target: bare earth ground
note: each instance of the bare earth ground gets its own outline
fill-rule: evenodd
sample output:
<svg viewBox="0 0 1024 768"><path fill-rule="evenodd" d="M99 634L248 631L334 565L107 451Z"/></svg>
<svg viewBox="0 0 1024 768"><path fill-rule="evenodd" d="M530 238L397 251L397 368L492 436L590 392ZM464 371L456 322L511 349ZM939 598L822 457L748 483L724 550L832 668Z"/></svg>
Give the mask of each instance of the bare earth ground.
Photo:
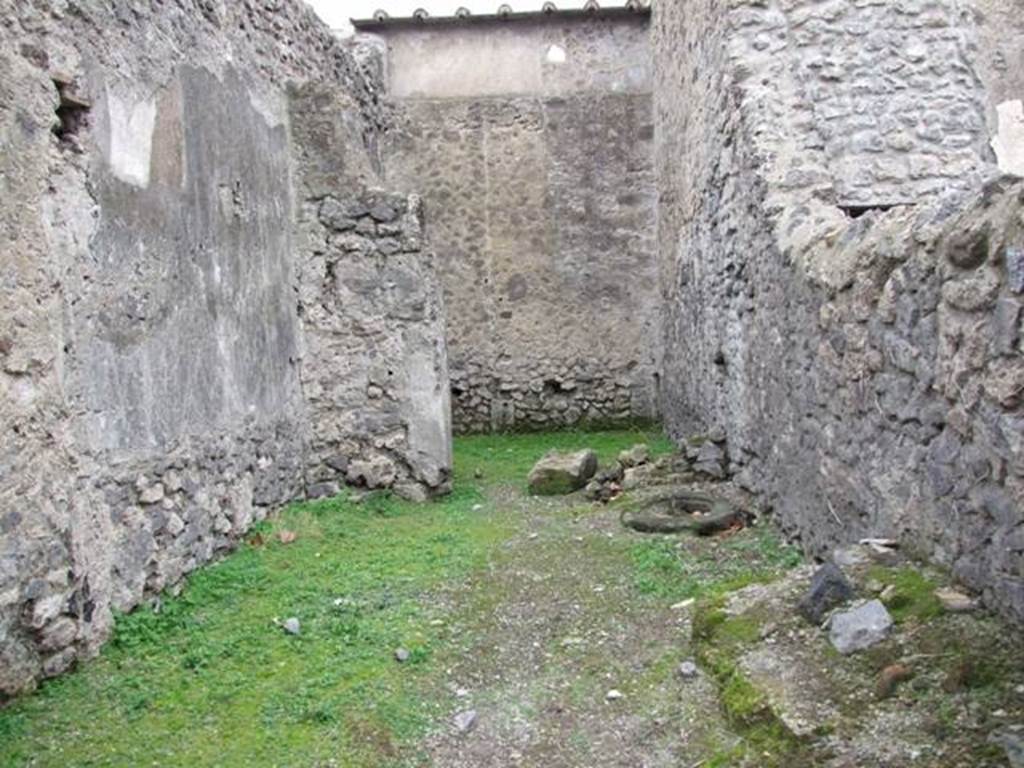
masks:
<svg viewBox="0 0 1024 768"><path fill-rule="evenodd" d="M422 747L421 764L457 767L482 766L688 766L698 764L710 741L728 737L712 684L704 677L685 681L675 671L689 657L689 610L671 607L668 601L638 597L625 534L613 509L584 510L578 517L568 512L566 501L507 497L500 502L516 509L522 520L522 529L502 545L488 571L444 598L455 604L470 603L453 621L449 633L458 650L446 672L458 707L478 712L477 725L466 735L449 728L433 734ZM621 698L607 699L609 691L619 691Z"/></svg>

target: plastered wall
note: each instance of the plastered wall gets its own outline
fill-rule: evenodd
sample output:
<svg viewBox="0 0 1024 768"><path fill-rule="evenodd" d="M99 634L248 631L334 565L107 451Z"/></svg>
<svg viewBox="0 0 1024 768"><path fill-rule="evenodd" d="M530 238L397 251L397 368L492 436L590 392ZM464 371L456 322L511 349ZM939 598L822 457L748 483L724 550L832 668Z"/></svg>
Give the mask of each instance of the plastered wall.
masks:
<svg viewBox="0 0 1024 768"><path fill-rule="evenodd" d="M386 160L388 183L422 192L445 295L454 424L461 431L544 428L586 423L611 424L656 418L658 287L654 252L655 204L648 26L644 15L610 18L568 18L397 26L380 29L389 96L399 109L400 121L387 140Z"/></svg>

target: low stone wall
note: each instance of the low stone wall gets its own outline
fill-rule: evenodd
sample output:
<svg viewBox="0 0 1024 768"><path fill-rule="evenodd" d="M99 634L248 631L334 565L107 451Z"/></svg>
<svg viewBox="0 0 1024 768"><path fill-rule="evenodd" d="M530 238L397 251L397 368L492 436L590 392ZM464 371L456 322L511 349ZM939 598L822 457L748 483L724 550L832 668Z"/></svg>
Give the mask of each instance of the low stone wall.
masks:
<svg viewBox="0 0 1024 768"><path fill-rule="evenodd" d="M862 536L892 537L918 556L934 559L1010 617L1024 618L1024 489L1022 427L1021 267L1024 185L1008 179L981 186L980 177L996 173L981 119L988 97L976 76L976 41L982 30L971 16L942 3L884 5L734 3L727 14L709 2L688 4L687 12L663 3L655 9L656 92L662 205L659 234L666 299L663 407L670 429L677 437L714 424L727 431L733 473L774 505L780 522L815 556ZM938 140L912 126L909 146L855 147L859 127L822 108L863 95L880 100L879 114L924 121L927 103L904 112L903 107L942 92L924 87L921 54L940 71L950 66L962 74L947 78L949 116L961 120ZM899 45L882 49L836 42L818 67L805 67L812 41L858 34L860 18L895 13L899 17L864 30L868 37L902 29ZM876 64L884 79L859 87L858 47L887 51ZM935 173L871 177L884 162L910 169L928 154ZM831 71L837 79L829 99L812 98ZM848 172L852 160L868 176ZM886 210L900 195L907 204ZM962 147L946 138L964 135Z"/></svg>

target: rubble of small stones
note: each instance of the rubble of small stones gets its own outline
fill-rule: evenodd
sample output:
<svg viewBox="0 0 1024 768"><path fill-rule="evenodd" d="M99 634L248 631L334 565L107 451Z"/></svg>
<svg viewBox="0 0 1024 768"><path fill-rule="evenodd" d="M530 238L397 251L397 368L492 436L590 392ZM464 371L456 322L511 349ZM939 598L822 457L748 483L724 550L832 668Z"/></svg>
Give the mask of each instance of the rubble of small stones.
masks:
<svg viewBox="0 0 1024 768"><path fill-rule="evenodd" d="M585 488L587 498L607 503L625 492L652 485L682 485L702 481L721 481L729 478L728 460L724 436L716 434L717 441L703 435L694 436L687 441L682 450L654 459L647 445L639 444L619 453L616 461L609 466L599 470Z"/></svg>
<svg viewBox="0 0 1024 768"><path fill-rule="evenodd" d="M881 547L871 540L837 549L824 567L800 567L775 581L745 587L727 596L721 609L714 602L698 605L696 624L712 627L698 638L699 672L713 677L719 686L750 686L749 696L763 704L762 714L800 742L800 755L814 765L946 765L970 755L972 761L984 754L1005 765L986 745L996 745L1012 767L1019 758L1024 719L1024 652L1010 626L979 609L962 610L973 597L939 571L916 562L899 549ZM708 626L708 612L722 611ZM722 670L736 670L724 678Z"/></svg>

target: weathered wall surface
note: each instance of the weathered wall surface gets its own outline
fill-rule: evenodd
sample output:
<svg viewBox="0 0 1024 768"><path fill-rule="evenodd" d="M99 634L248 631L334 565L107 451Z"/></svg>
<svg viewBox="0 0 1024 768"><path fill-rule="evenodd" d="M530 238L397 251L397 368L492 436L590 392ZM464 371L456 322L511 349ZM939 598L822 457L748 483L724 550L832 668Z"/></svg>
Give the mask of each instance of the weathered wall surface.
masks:
<svg viewBox="0 0 1024 768"><path fill-rule="evenodd" d="M432 255L425 240L421 199L375 188L353 187L343 174L351 142L337 135L338 95L333 85L313 84L295 92L291 104L293 130L300 153L297 176L300 204L299 316L303 327L301 379L311 422L311 445L307 457L308 492L313 496L334 495L344 483L375 489L393 486L401 494L416 500L447 488L451 464L451 424L443 307Z"/></svg>
<svg viewBox="0 0 1024 768"><path fill-rule="evenodd" d="M921 555L938 560L1010 616L1024 617L1024 502L1021 325L1024 190L1018 182L993 183L981 191L979 179L993 172L986 115L992 98L981 83L976 17L953 3L732 3L696 2L658 5L655 12L656 104L661 201L659 241L666 298L663 410L674 434L717 423L727 429L733 471L773 503L783 524L815 555L862 535L892 536ZM886 205L903 200L909 205L851 220L840 206ZM874 73L862 67L870 51Z"/></svg>
<svg viewBox="0 0 1024 768"><path fill-rule="evenodd" d="M372 82L301 3L181 3L156 9L129 3L6 3L1 5L0 214L6 242L0 267L4 288L0 302L0 426L5 434L0 463L0 696L17 693L41 675L56 675L105 640L115 611L128 610L232 545L254 521L285 501L332 491L340 479L364 485L400 485L411 496L445 485L449 465L444 405L422 410L422 382L444 381L443 336L434 298L399 328L382 328L376 309L341 303L339 290L308 291L308 263L315 258L300 219L305 217L313 184L329 178L331 195L364 201L377 181L376 137L386 121ZM387 393L398 406L344 397L326 403L316 383L363 375L371 349L378 348L404 380ZM292 130L290 109L301 92L288 85L313 81L329 94L306 135ZM347 347L321 348L312 303L331 300L337 334L359 337ZM361 462L379 462L382 450L394 461L394 472L373 482L357 470ZM333 151L313 163L305 150L329 132ZM411 255L415 274L430 286L429 259ZM351 417L348 408L359 408L361 421L332 431L326 425ZM419 352L420 341L434 345L425 360Z"/></svg>
<svg viewBox="0 0 1024 768"><path fill-rule="evenodd" d="M422 193L445 292L454 422L459 431L562 426L586 421L611 423L655 417L658 291L654 243L654 187L648 31L645 17L611 19L491 22L385 28L389 93L397 98L403 117L399 130L388 136L387 181Z"/></svg>

